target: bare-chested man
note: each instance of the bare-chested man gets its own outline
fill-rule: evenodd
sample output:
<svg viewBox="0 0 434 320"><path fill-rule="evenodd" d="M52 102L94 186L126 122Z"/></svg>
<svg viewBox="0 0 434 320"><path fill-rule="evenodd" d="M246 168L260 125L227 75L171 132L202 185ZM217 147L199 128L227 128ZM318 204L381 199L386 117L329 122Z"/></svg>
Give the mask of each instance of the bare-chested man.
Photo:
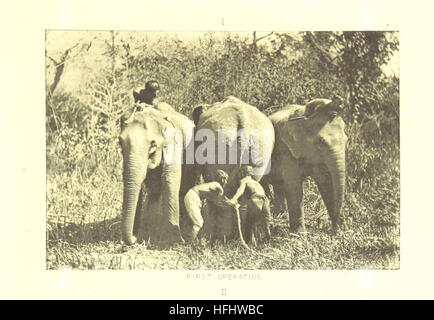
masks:
<svg viewBox="0 0 434 320"><path fill-rule="evenodd" d="M228 198L224 195L224 191L223 189L227 182L228 176L226 172L222 170L217 170L217 174L216 181L214 181L197 185L190 189L185 196L184 201L188 216L192 219L193 224L190 241L193 241L202 227L204 222L202 216L202 200L206 199L213 202L217 205L223 206L227 205L231 206L235 206L235 204L231 203Z"/></svg>
<svg viewBox="0 0 434 320"><path fill-rule="evenodd" d="M265 227L266 238L269 239L271 235L270 230L271 217L269 201L262 186L257 181L252 178L253 174L253 168L250 166L243 166L240 170L240 186L230 201L236 203L241 196L243 200L241 203L240 214L243 215L243 210L246 217L246 239L248 242L252 241L254 229L256 223L263 223Z"/></svg>

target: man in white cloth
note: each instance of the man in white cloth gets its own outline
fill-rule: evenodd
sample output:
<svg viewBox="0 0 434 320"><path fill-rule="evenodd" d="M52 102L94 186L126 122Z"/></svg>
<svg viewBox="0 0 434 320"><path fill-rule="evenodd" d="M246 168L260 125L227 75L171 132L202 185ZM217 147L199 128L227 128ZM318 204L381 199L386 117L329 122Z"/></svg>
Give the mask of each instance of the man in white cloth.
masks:
<svg viewBox="0 0 434 320"><path fill-rule="evenodd" d="M189 240L193 242L203 225L204 221L202 215L202 200L206 199L213 202L218 206L240 206L230 201L224 194L224 190L223 189L228 180L228 174L222 170L217 170L216 181L201 184L195 186L188 191L185 196L184 201L188 216L189 216L193 223L191 235Z"/></svg>

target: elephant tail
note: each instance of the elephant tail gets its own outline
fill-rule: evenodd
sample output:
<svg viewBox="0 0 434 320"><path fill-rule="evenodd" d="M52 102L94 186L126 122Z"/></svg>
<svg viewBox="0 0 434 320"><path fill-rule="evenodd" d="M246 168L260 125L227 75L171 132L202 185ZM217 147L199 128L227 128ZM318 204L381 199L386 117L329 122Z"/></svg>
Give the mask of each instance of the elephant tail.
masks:
<svg viewBox="0 0 434 320"><path fill-rule="evenodd" d="M234 206L234 211L235 209L237 227L240 239L241 245L246 249L252 253L275 261L279 261L281 260L276 257L275 257L261 253L258 252L250 248L245 241L242 233L241 226L241 221L238 206Z"/></svg>
<svg viewBox="0 0 434 320"><path fill-rule="evenodd" d="M239 235L240 241L243 247L252 252L254 252L247 244L244 239L241 228L241 221L238 206L234 206L234 207L236 218L237 227Z"/></svg>

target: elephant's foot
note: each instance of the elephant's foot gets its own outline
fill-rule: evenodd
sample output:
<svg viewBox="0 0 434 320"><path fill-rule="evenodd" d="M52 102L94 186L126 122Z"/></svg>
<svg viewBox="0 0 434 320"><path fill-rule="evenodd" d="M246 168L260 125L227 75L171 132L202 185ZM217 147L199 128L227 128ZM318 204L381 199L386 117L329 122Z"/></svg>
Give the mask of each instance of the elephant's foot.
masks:
<svg viewBox="0 0 434 320"><path fill-rule="evenodd" d="M348 228L345 222L341 220L337 220L339 221L332 221L332 233L335 234L339 233L340 231L344 231L344 232L348 230Z"/></svg>
<svg viewBox="0 0 434 320"><path fill-rule="evenodd" d="M184 236L184 239L186 243L191 243L197 238L198 234L201 229L201 227L196 225L192 227L190 232L186 232Z"/></svg>
<svg viewBox="0 0 434 320"><path fill-rule="evenodd" d="M179 243L184 244L185 242L182 236L181 235L179 228L171 230L167 233L166 232L167 236L165 238L161 239L163 243L164 243L167 245L171 245Z"/></svg>
<svg viewBox="0 0 434 320"><path fill-rule="evenodd" d="M168 244L184 244L185 242L186 241L182 238L183 237L179 235L179 237L174 236L172 237L171 237L165 241L163 242L166 242Z"/></svg>
<svg viewBox="0 0 434 320"><path fill-rule="evenodd" d="M295 226L290 225L290 232L293 233L307 233L306 226L305 228L304 222L303 224L299 224Z"/></svg>
<svg viewBox="0 0 434 320"><path fill-rule="evenodd" d="M271 233L270 228L271 227L267 226L265 228L265 240L268 241L271 239Z"/></svg>
<svg viewBox="0 0 434 320"><path fill-rule="evenodd" d="M164 247L169 247L175 244L180 243L185 243L184 239L181 234L181 231L179 226L170 224L153 231L151 238L150 237L151 242Z"/></svg>
<svg viewBox="0 0 434 320"><path fill-rule="evenodd" d="M135 236L137 239L137 243L145 243L149 241L150 237L150 235L145 228L141 227L137 232L135 235Z"/></svg>
<svg viewBox="0 0 434 320"><path fill-rule="evenodd" d="M252 245L250 246L256 247L258 246L256 238L255 233L253 233L251 239L250 244Z"/></svg>
<svg viewBox="0 0 434 320"><path fill-rule="evenodd" d="M137 243L137 237L133 235L134 236L131 236L127 241L125 238L124 243L127 245L133 245Z"/></svg>

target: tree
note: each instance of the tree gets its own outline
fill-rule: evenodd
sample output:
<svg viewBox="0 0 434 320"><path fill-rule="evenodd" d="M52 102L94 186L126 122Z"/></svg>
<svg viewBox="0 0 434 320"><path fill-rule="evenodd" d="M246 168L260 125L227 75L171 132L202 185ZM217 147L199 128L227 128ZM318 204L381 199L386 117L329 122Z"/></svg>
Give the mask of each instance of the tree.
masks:
<svg viewBox="0 0 434 320"><path fill-rule="evenodd" d="M85 42L80 41L65 50L61 55L59 59L57 60L47 53L47 49L45 52L46 58L52 62L54 66L55 70L55 74L53 80L51 84L48 88L48 94L51 95L53 94L59 83L62 75L64 71L65 65L68 60L75 58L79 55L84 51L88 52L92 45L92 40Z"/></svg>
<svg viewBox="0 0 434 320"><path fill-rule="evenodd" d="M361 121L365 116L380 110L372 110L372 101L378 100L375 94L374 86L381 82L383 74L381 68L386 63L390 60L393 52L398 49L399 44L396 34L392 32L382 32L378 31L366 32L349 32L307 32L303 34L303 40L309 45L311 50L315 53L321 62L335 69L347 88L348 96L348 103L352 108L349 114L350 120L357 120Z"/></svg>

